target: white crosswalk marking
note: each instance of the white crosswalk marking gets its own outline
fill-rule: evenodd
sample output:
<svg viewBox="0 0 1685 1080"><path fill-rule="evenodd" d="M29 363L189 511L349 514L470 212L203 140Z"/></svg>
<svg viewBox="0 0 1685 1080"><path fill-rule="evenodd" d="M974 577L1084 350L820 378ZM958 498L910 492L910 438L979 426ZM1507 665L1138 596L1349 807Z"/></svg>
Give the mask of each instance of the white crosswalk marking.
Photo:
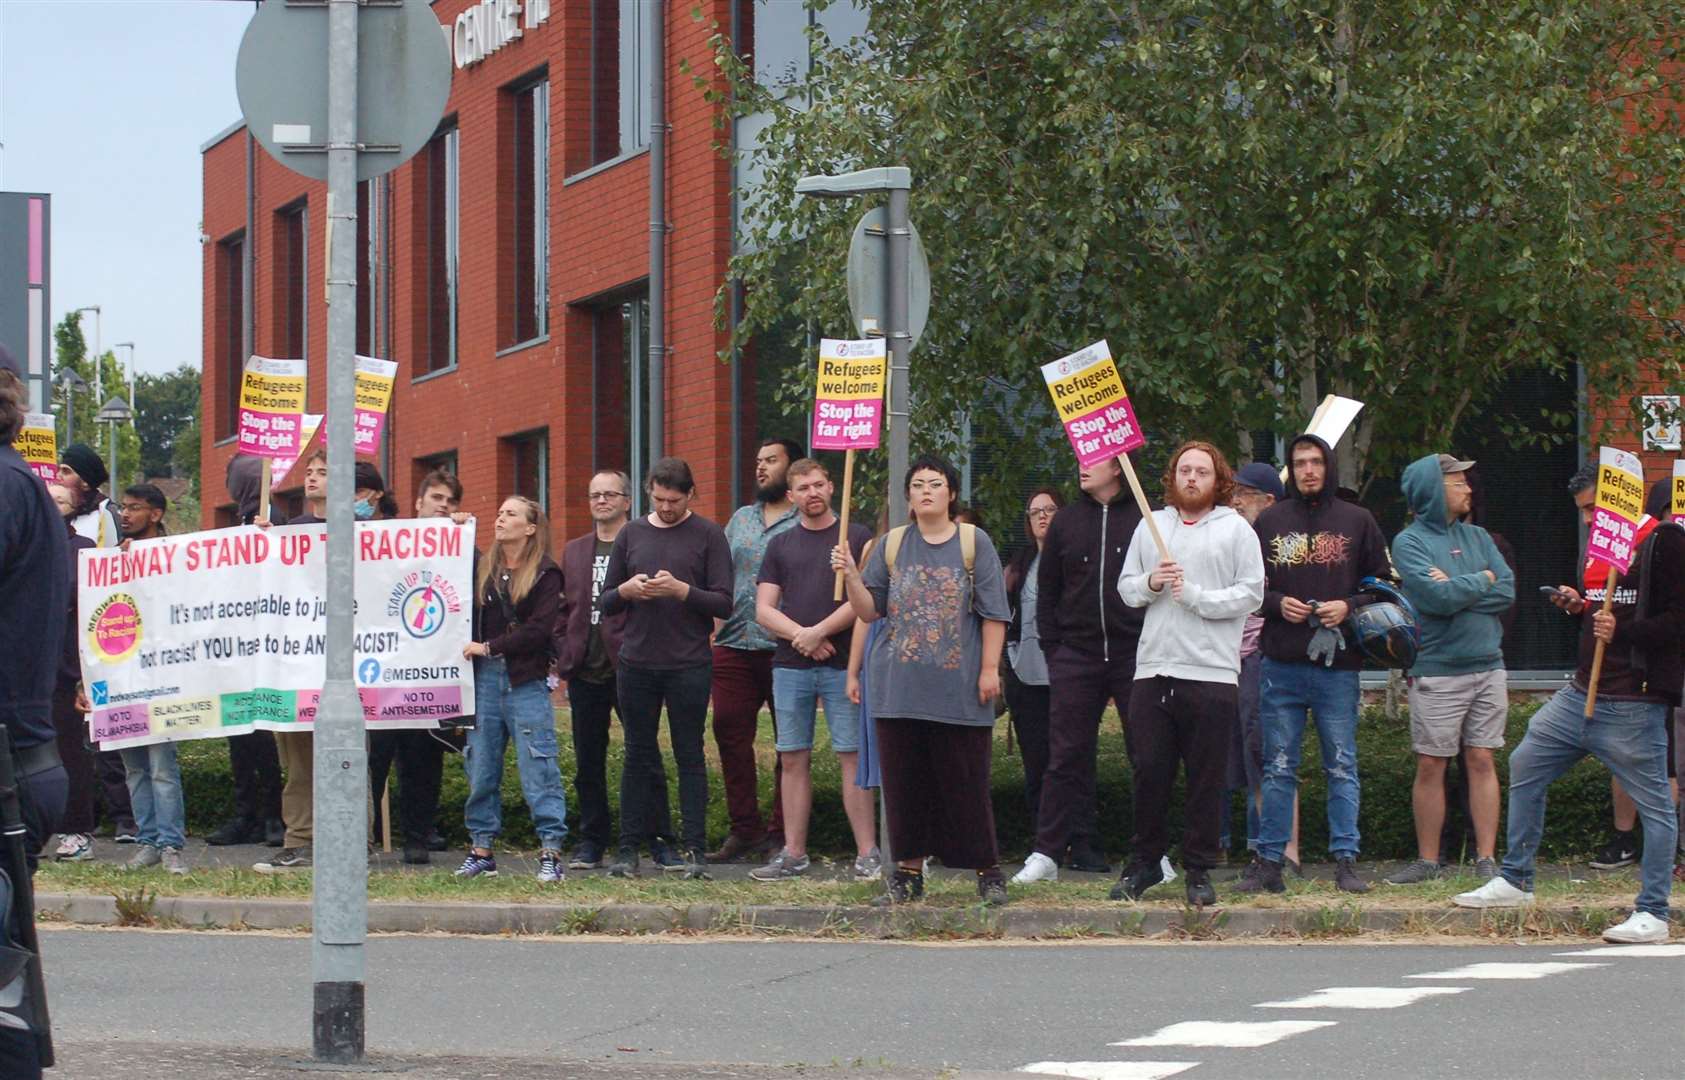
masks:
<svg viewBox="0 0 1685 1080"><path fill-rule="evenodd" d="M1320 1008L1343 1009L1390 1009L1409 1005L1426 998L1459 994L1471 988L1463 987L1336 987L1321 989L1302 997L1256 1004L1257 1008L1299 1009Z"/></svg>
<svg viewBox="0 0 1685 1080"><path fill-rule="evenodd" d="M1335 1025L1337 1021L1186 1021L1167 1026L1150 1035L1110 1044L1121 1047L1163 1046L1187 1046L1247 1048L1265 1046L1297 1034Z"/></svg>
<svg viewBox="0 0 1685 1080"><path fill-rule="evenodd" d="M1582 956L1660 958L1685 957L1685 944L1650 944L1648 945L1615 945L1553 954L1557 956L1578 957Z"/></svg>
<svg viewBox="0 0 1685 1080"><path fill-rule="evenodd" d="M1534 980L1560 973L1593 969L1608 965L1599 963L1528 962L1489 962L1468 965L1464 967L1435 972L1409 975L1405 978L1418 979Z"/></svg>
<svg viewBox="0 0 1685 1080"><path fill-rule="evenodd" d="M1075 1061L1067 1062L1049 1061L1035 1063L1021 1067L1018 1072L1081 1078L1085 1080L1161 1080L1198 1066L1200 1062L1124 1061Z"/></svg>

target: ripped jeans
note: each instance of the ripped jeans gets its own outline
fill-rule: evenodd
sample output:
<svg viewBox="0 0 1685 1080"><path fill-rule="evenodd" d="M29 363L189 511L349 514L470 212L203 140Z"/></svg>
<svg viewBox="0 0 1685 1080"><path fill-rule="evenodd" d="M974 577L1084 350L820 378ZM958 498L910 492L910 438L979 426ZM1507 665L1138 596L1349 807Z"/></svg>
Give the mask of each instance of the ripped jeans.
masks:
<svg viewBox="0 0 1685 1080"><path fill-rule="evenodd" d="M1360 797L1356 742L1359 696L1359 672L1352 670L1329 669L1307 662L1282 662L1265 657L1262 661L1260 719L1263 758L1262 809L1258 850L1261 858L1280 864L1290 835L1307 712L1317 727L1328 790L1327 809L1331 856L1355 858L1360 850L1358 820Z"/></svg>
<svg viewBox="0 0 1685 1080"><path fill-rule="evenodd" d="M558 749L554 711L546 681L542 678L511 686L504 658L495 656L475 658L476 725L468 734L464 757L470 792L463 813L472 845L489 850L502 828L501 788L507 743L515 742L518 777L542 849L560 850L567 832L565 797L557 763Z"/></svg>

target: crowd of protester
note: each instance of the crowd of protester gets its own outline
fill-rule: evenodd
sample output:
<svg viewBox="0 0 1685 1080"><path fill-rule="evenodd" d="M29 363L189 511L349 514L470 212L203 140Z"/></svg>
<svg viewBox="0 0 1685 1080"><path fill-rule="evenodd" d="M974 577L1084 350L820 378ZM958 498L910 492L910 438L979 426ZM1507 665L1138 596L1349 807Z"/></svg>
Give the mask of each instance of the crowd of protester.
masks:
<svg viewBox="0 0 1685 1080"><path fill-rule="evenodd" d="M713 863L754 861L753 881L786 882L809 872L814 754L836 754L856 878L883 881L882 904L918 901L929 862L972 871L983 903L1007 902L991 789L995 725L1007 714L1021 757L1032 847L1013 885L1055 881L1061 869L1108 872L1107 839L1128 853L1111 897L1132 902L1181 873L1189 903L1215 903L1211 872L1225 861L1232 798L1244 801L1249 860L1234 885L1239 892L1279 892L1299 873L1299 753L1310 726L1320 743L1335 887L1358 894L1373 887L1360 871L1359 671L1368 660L1405 670L1416 776L1411 797L1418 857L1384 880L1397 887L1472 872L1458 905L1495 908L1529 903L1549 785L1587 754L1611 770L1616 828L1593 866L1641 866L1636 909L1611 940L1663 939L1679 829L1675 749L1685 664L1685 529L1671 523L1665 483L1652 494L1632 567L1605 608L1605 565L1588 559L1575 583L1548 590L1550 601L1581 625L1576 676L1542 707L1509 757L1508 836L1499 858L1500 790L1494 755L1505 747L1508 700L1501 642L1516 601L1513 548L1480 526L1475 463L1436 453L1413 462L1401 481L1414 520L1388 544L1373 515L1339 485L1334 449L1311 434L1289 442L1285 470L1255 461L1236 471L1209 442L1177 447L1162 477L1164 506L1144 518L1115 460L1079 470L1076 500L1049 486L1030 494L1009 561L961 503L958 472L939 455L917 455L904 477L908 522L841 530L830 473L791 440L767 439L756 454L757 495L722 527L690 508L696 485L685 461L663 457L641 481L651 512L632 519L632 477L612 468L592 475L586 495L592 527L552 557L546 510L521 495L503 500L475 562L472 642L476 713L464 730L371 733L371 799L397 774L395 822L407 863L424 864L445 847L438 816L444 753L460 750L468 782L462 879L495 875L508 744L539 843L537 878L560 883L571 869L634 877L646 852L654 868L705 880ZM12 721L13 746L52 745L63 774L57 860L90 859L101 810L133 853L126 865L184 873L185 803L174 743L102 753L89 745L74 634L56 635L38 723ZM205 838L212 845L264 843L275 851L253 868L272 874L311 866L311 734L260 732L228 739L235 813ZM143 542L164 535L165 495L148 483L105 498L106 470L90 448L67 446L59 481L38 493L57 521L54 605L73 616L75 549ZM1132 837L1101 837L1096 806L1097 735L1108 703L1120 718L1132 774ZM708 851L706 740L710 713L730 825L718 849ZM436 470L419 482L412 513L464 520L458 479ZM397 500L373 465L357 463L356 518L397 517ZM302 463L304 524L325 519L327 465L320 452ZM256 521L259 461L236 457L228 472L243 524ZM763 812L755 746L763 708L774 715L774 799ZM1474 859L1465 871L1442 839L1450 803L1470 822ZM606 761L615 716L625 736L618 809L611 804ZM566 683L573 760L561 759L552 691ZM32 544L9 503L5 574ZM1582 469L1567 491L1589 517L1596 475ZM1585 717L1592 655L1606 646L1591 719ZM10 680L9 716L35 715L21 682ZM1183 833L1174 839L1167 824L1180 768ZM566 774L571 771L578 826L570 852ZM678 779L677 818L668 800L668 756ZM881 788L887 862L873 789Z"/></svg>

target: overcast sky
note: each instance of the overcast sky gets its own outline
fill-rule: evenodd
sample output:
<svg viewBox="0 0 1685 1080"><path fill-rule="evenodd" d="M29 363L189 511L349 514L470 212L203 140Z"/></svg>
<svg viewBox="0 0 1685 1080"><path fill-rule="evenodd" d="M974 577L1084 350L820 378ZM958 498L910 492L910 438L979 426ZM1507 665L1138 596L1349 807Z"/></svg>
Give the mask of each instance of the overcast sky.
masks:
<svg viewBox="0 0 1685 1080"><path fill-rule="evenodd" d="M159 373L186 363L198 368L201 360L200 145L239 118L233 71L238 45L254 6L247 0L0 0L0 189L52 194L52 316L55 324L72 308L101 306L103 346L133 340L139 370ZM92 343L92 313L86 313L83 322Z"/></svg>

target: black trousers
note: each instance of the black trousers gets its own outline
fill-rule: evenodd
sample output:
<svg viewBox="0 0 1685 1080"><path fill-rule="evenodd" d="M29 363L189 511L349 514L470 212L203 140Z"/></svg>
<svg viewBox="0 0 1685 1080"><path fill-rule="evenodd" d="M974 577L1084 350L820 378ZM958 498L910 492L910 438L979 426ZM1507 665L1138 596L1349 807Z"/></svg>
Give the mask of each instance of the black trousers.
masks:
<svg viewBox="0 0 1685 1080"><path fill-rule="evenodd" d="M1049 754L1049 724L1050 686L1025 684L1008 668L1005 682L1007 701L1022 760L1028 816L1029 832L1033 842L1037 834L1037 824Z"/></svg>
<svg viewBox="0 0 1685 1080"><path fill-rule="evenodd" d="M618 705L626 741L621 790L621 847L633 848L657 826L658 790L665 791L665 775L658 738L662 708L666 708L670 738L678 776L681 814L682 846L687 852L705 850L708 780L703 745L712 680L712 663L677 669L649 669L620 664L617 674Z"/></svg>
<svg viewBox="0 0 1685 1080"><path fill-rule="evenodd" d="M59 754L67 775L68 790L66 804L59 827L66 833L92 835L97 825L96 752L88 746L87 716L75 708L75 689L71 687L55 690L52 701L53 717Z"/></svg>
<svg viewBox="0 0 1685 1080"><path fill-rule="evenodd" d="M432 730L386 730L371 732L369 738L370 795L378 814L380 796L395 763L398 783L395 818L401 836L407 845L425 845L436 824L442 780L442 762L446 748Z"/></svg>
<svg viewBox="0 0 1685 1080"><path fill-rule="evenodd" d="M617 706L617 680L612 676L604 682L596 683L579 678L568 681L567 687L571 716L571 729L576 763L574 804L579 815L576 833L584 841L594 843L606 849L612 845L614 835L607 783L606 766L613 716ZM645 840L650 841L673 835L665 767L658 758L659 780L654 784L646 814Z"/></svg>
<svg viewBox="0 0 1685 1080"><path fill-rule="evenodd" d="M1035 850L1059 861L1067 848L1094 842L1096 831L1096 774L1098 730L1107 700L1114 701L1124 722L1126 747L1131 737L1130 702L1135 670L1134 657L1135 642L1114 643L1113 659L1109 664L1097 656L1087 656L1059 646L1047 656L1050 676L1049 751L1037 819L1038 830Z"/></svg>
<svg viewBox="0 0 1685 1080"><path fill-rule="evenodd" d="M127 782L127 771L118 750L94 751L96 772L107 816L117 831L133 833L136 829Z"/></svg>
<svg viewBox="0 0 1685 1080"><path fill-rule="evenodd" d="M1130 753L1134 774L1134 821L1133 858L1154 864L1169 851L1168 814L1178 762L1186 771L1186 798L1182 861L1190 869L1211 869L1220 861L1220 821L1225 793L1232 728L1238 707L1238 686L1157 676L1135 681L1128 718L1132 732Z"/></svg>
<svg viewBox="0 0 1685 1080"><path fill-rule="evenodd" d="M249 734L231 737L227 740L233 781L235 817L261 822L280 819L282 778L278 753L272 735L266 731L256 731Z"/></svg>

